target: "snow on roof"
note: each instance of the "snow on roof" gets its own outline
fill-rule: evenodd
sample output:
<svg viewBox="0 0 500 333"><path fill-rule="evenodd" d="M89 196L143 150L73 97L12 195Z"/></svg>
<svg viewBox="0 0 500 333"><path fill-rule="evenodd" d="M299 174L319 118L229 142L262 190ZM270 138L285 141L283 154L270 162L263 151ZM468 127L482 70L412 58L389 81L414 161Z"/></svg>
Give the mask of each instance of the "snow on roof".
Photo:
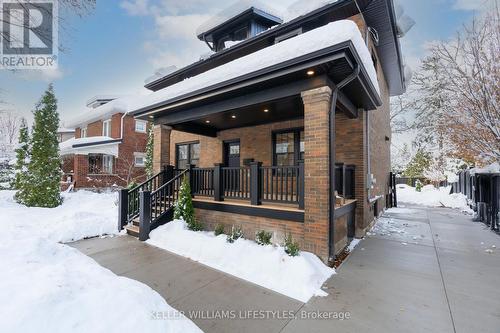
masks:
<svg viewBox="0 0 500 333"><path fill-rule="evenodd" d="M321 8L327 5L337 2L339 0L308 0L306 1L302 0L298 0L290 5L287 9L284 21L287 22L292 20L300 16L302 16L317 9Z"/></svg>
<svg viewBox="0 0 500 333"><path fill-rule="evenodd" d="M125 96L113 100L108 103L102 105L95 108L87 108L82 112L73 118L66 122L66 126L73 127L81 127L85 125L105 118L117 113L128 113L130 102L137 97L133 96Z"/></svg>
<svg viewBox="0 0 500 333"><path fill-rule="evenodd" d="M356 24L350 20L339 20L260 50L227 63L150 94L137 98L131 103L129 111L135 111L204 88L287 61L325 48L351 40L375 88L379 93L379 87L376 73L370 53ZM114 101L108 104L113 105Z"/></svg>
<svg viewBox="0 0 500 333"><path fill-rule="evenodd" d="M500 166L499 162L495 162L491 164L486 166L483 168L474 168L470 169L470 174L474 174L491 173L500 173Z"/></svg>
<svg viewBox="0 0 500 333"><path fill-rule="evenodd" d="M157 80L158 79L163 77L177 70L177 67L174 65L170 65L172 66L158 68L153 75L150 76L146 78L144 82L146 85Z"/></svg>
<svg viewBox="0 0 500 333"><path fill-rule="evenodd" d="M99 153L113 155L117 156L118 154L117 146L120 142L119 140L106 136L92 136L94 137L76 138L72 138L59 144L60 154L62 155L73 154L77 153L80 154ZM79 145L87 145L83 147L79 147Z"/></svg>
<svg viewBox="0 0 500 333"><path fill-rule="evenodd" d="M254 8L280 19L283 17L277 10L257 0L241 0L227 8L223 10L202 24L197 28L196 33L198 35L205 33L237 16L250 8Z"/></svg>
<svg viewBox="0 0 500 333"><path fill-rule="evenodd" d="M71 133L75 132L75 129L73 128L68 128L60 127L57 132L60 133Z"/></svg>

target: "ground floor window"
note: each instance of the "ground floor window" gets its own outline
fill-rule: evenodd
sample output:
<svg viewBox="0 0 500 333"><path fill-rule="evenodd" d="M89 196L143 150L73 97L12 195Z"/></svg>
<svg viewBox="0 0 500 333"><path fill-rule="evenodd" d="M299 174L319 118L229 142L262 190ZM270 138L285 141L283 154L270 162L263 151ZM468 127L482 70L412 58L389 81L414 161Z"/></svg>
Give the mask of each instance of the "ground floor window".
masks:
<svg viewBox="0 0 500 333"><path fill-rule="evenodd" d="M176 145L176 167L179 169L186 169L190 163L191 164L197 166L199 163L200 146L199 142L193 142L189 143L181 143Z"/></svg>
<svg viewBox="0 0 500 333"><path fill-rule="evenodd" d="M89 165L88 174L113 174L113 166L114 158L112 155L92 154L88 154L88 167Z"/></svg>
<svg viewBox="0 0 500 333"><path fill-rule="evenodd" d="M297 129L294 129L276 132L273 133L273 165L280 166L290 166L297 165L299 160L303 160L304 156L304 130L301 128Z"/></svg>

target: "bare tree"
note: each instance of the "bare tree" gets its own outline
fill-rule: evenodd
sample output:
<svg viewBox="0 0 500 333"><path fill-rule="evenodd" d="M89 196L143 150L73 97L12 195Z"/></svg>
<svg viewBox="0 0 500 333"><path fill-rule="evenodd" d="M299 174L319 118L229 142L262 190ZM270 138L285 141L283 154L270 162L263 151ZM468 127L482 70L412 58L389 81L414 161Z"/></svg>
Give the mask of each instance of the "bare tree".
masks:
<svg viewBox="0 0 500 333"><path fill-rule="evenodd" d="M19 128L21 122L21 118L10 112L5 111L0 113L0 134L4 142L10 145L14 144L15 140L16 140Z"/></svg>
<svg viewBox="0 0 500 333"><path fill-rule="evenodd" d="M421 100L424 119L429 125L436 137L441 137L451 144L452 148L451 155L467 161L482 163L489 163L500 160L500 91L499 87L500 77L500 15L498 6L480 18L474 18L471 24L462 28L450 42L438 42L431 46L429 56L425 58L420 72L416 77L415 81L421 94Z"/></svg>

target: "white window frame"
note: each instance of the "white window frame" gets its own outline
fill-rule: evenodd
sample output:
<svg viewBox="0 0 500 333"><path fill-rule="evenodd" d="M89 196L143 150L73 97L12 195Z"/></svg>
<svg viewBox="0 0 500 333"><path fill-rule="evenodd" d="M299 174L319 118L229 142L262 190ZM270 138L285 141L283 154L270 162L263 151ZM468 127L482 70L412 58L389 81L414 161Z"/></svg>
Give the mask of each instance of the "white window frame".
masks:
<svg viewBox="0 0 500 333"><path fill-rule="evenodd" d="M102 158L102 173L105 174L113 174L114 158L114 156L112 155L103 155Z"/></svg>
<svg viewBox="0 0 500 333"><path fill-rule="evenodd" d="M142 120L135 120L135 132L142 133L146 133L147 131L147 122ZM143 125L143 129L138 129L138 124L142 124Z"/></svg>
<svg viewBox="0 0 500 333"><path fill-rule="evenodd" d="M110 137L111 135L111 119L107 119L102 122L102 135L105 136Z"/></svg>
<svg viewBox="0 0 500 333"><path fill-rule="evenodd" d="M81 138L86 138L87 136L87 127L85 127L81 129Z"/></svg>
<svg viewBox="0 0 500 333"><path fill-rule="evenodd" d="M145 167L145 157L146 159L145 153L138 152L134 152L134 166L137 167ZM142 159L142 163L138 163L138 158L141 159Z"/></svg>

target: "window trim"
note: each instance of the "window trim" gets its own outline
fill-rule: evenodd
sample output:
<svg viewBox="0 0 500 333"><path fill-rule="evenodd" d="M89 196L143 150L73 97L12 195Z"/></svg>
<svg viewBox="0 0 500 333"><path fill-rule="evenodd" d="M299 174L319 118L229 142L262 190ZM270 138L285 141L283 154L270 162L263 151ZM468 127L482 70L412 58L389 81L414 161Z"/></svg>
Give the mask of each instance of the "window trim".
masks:
<svg viewBox="0 0 500 333"><path fill-rule="evenodd" d="M147 133L147 121L141 120L135 120L134 128L135 132L140 133ZM137 128L137 124L140 123L144 124L144 130L138 130Z"/></svg>
<svg viewBox="0 0 500 333"><path fill-rule="evenodd" d="M191 146L195 144L200 144L200 141L198 140L194 141L192 141L176 143L175 146L175 168L177 169L179 168L178 164L179 158L179 146L187 145L188 146L187 159L187 163L188 165L191 164ZM200 146L200 153L201 151L201 144ZM198 158L198 162L200 159L201 158Z"/></svg>
<svg viewBox="0 0 500 333"><path fill-rule="evenodd" d="M86 138L87 136L87 126L86 126L82 128L81 127L80 133L80 137L82 138Z"/></svg>
<svg viewBox="0 0 500 333"><path fill-rule="evenodd" d="M134 152L134 166L137 167L145 167L145 160L146 154L141 152ZM143 162L143 163L138 164L137 162L137 158L142 158Z"/></svg>
<svg viewBox="0 0 500 333"><path fill-rule="evenodd" d="M111 124L111 119L107 119L102 121L102 136L112 137L111 136L111 129L112 131ZM109 127L109 133L105 133L105 129L108 129Z"/></svg>
<svg viewBox="0 0 500 333"><path fill-rule="evenodd" d="M294 164L292 165L297 165L300 160L300 132L304 131L304 127L296 127L292 128L283 129L272 131L272 164L273 166L277 166L276 143L276 138L277 134L290 133L290 132L294 133Z"/></svg>

